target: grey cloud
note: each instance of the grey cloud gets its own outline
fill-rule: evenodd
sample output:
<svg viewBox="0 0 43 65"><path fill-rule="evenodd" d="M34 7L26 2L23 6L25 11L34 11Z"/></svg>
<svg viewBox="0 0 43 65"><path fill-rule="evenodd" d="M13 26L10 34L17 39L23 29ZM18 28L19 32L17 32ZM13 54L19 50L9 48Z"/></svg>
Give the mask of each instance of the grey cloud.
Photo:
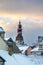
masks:
<svg viewBox="0 0 43 65"><path fill-rule="evenodd" d="M11 12L24 13L28 13L26 14L31 13L33 12L34 13L38 13L42 15L43 13L43 0L0 0L0 5L1 3L0 7L0 11L3 10L4 11Z"/></svg>
<svg viewBox="0 0 43 65"><path fill-rule="evenodd" d="M43 36L43 27L41 28L42 27L37 28L39 27L32 29L28 28L28 29L24 31L26 32L22 35L24 35L24 40L25 40L27 44L31 45L33 43L38 41L38 36Z"/></svg>

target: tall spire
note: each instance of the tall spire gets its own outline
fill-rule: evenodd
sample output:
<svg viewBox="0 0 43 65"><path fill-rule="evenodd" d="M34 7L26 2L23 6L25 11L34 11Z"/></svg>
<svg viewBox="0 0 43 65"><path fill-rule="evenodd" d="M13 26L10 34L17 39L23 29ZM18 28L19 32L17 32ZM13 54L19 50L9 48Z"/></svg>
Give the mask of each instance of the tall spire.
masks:
<svg viewBox="0 0 43 65"><path fill-rule="evenodd" d="M20 20L19 23L17 33L22 35L22 26Z"/></svg>
<svg viewBox="0 0 43 65"><path fill-rule="evenodd" d="M17 31L17 35L16 40L18 44L24 44L24 42L22 34L22 27L20 19L19 22Z"/></svg>

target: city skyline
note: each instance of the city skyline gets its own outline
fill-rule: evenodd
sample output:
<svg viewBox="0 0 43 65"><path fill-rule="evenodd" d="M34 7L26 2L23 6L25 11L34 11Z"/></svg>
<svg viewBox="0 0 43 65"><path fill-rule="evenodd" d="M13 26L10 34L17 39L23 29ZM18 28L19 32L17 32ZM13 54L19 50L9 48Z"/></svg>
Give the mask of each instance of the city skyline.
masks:
<svg viewBox="0 0 43 65"><path fill-rule="evenodd" d="M16 34L17 36L17 31L19 20L20 20L23 27L22 26L23 32L23 34L25 43L30 44L28 43L33 43L37 41L37 37L40 35L43 36L43 0L0 0L0 26L3 27L6 32L6 36L4 36L8 38L11 37L15 40Z"/></svg>

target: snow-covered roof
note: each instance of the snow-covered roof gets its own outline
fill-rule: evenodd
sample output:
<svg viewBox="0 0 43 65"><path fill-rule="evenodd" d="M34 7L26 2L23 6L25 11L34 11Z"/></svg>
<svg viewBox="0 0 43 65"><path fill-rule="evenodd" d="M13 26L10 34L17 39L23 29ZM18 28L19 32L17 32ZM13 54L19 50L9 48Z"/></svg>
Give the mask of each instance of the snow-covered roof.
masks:
<svg viewBox="0 0 43 65"><path fill-rule="evenodd" d="M27 50L29 46L23 45L22 46L18 46L19 48L22 52L23 53Z"/></svg>
<svg viewBox="0 0 43 65"><path fill-rule="evenodd" d="M0 51L0 56L2 57L6 60L5 65L29 65L31 63L27 60L29 59L24 55L20 54L14 54L11 56L9 55L7 51L1 50Z"/></svg>
<svg viewBox="0 0 43 65"><path fill-rule="evenodd" d="M11 56L9 55L7 51L1 50L0 51L0 56L6 60L5 65L43 65L43 56L32 55L26 56L22 54L14 54Z"/></svg>
<svg viewBox="0 0 43 65"><path fill-rule="evenodd" d="M34 51L38 51L39 49L39 47L35 47L35 48L31 50L31 52Z"/></svg>
<svg viewBox="0 0 43 65"><path fill-rule="evenodd" d="M35 48L31 50L31 52L35 52L40 51L38 52L43 52L43 50L39 49L39 46L35 47Z"/></svg>
<svg viewBox="0 0 43 65"><path fill-rule="evenodd" d="M1 26L0 29L0 33L3 32L5 32Z"/></svg>

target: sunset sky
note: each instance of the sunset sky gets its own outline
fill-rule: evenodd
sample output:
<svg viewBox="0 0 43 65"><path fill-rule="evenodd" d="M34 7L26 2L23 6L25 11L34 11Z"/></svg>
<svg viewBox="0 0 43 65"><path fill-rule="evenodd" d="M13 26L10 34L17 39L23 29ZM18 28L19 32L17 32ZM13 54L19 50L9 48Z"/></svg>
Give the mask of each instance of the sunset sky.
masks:
<svg viewBox="0 0 43 65"><path fill-rule="evenodd" d="M20 20L23 27L22 26L23 31L23 35L25 43L29 44L32 43L36 42L37 41L37 37L40 35L43 36L43 0L0 0L0 26L2 26L6 32L6 36L5 37L7 38L12 37L15 41L15 38L17 34L17 29L19 21Z"/></svg>

